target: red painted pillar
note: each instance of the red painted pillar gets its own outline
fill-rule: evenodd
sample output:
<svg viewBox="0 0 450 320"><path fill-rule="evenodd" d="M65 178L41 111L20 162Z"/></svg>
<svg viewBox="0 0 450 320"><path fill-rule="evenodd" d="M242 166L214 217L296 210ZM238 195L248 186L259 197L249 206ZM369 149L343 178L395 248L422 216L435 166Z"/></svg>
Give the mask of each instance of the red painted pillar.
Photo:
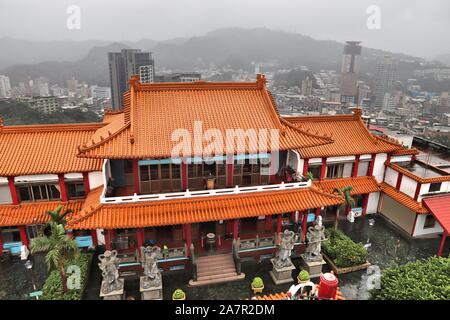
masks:
<svg viewBox="0 0 450 320"><path fill-rule="evenodd" d="M402 180L403 174L399 172L398 175L396 185L396 189L399 190L400 190Z"/></svg>
<svg viewBox="0 0 450 320"><path fill-rule="evenodd" d="M439 249L438 254L439 258L442 254L445 243L447 235L447 234L444 230L444 233L443 233Z"/></svg>
<svg viewBox="0 0 450 320"><path fill-rule="evenodd" d="M3 241L1 227L0 229L0 256L2 256L3 252Z"/></svg>
<svg viewBox="0 0 450 320"><path fill-rule="evenodd" d="M233 163L233 155L229 156L227 154L226 163L226 183L227 187L233 187L233 172L234 168Z"/></svg>
<svg viewBox="0 0 450 320"><path fill-rule="evenodd" d="M181 164L181 176L182 190L184 190L184 191L188 189L188 166L186 162L184 161L182 161Z"/></svg>
<svg viewBox="0 0 450 320"><path fill-rule="evenodd" d="M85 194L86 196L90 191L90 187L89 176L88 172L84 172L83 174L83 178Z"/></svg>
<svg viewBox="0 0 450 320"><path fill-rule="evenodd" d="M419 182L417 182L416 187L414 198L414 200L416 200L417 201L420 194L420 192L422 184Z"/></svg>
<svg viewBox="0 0 450 320"><path fill-rule="evenodd" d="M270 232L272 232L273 228L273 224L272 215L266 215L265 218L265 231Z"/></svg>
<svg viewBox="0 0 450 320"><path fill-rule="evenodd" d="M362 216L365 216L366 214L368 204L369 196L371 194L365 194L364 197L363 201Z"/></svg>
<svg viewBox="0 0 450 320"><path fill-rule="evenodd" d="M323 180L325 178L326 170L326 164L327 158L325 157L323 158L322 159L322 163L321 167L320 176L319 180Z"/></svg>
<svg viewBox="0 0 450 320"><path fill-rule="evenodd" d="M185 239L187 247L187 255L190 256L190 248L192 241L191 224L186 224L184 225L185 235Z"/></svg>
<svg viewBox="0 0 450 320"><path fill-rule="evenodd" d="M96 229L92 230L91 229L91 234L93 246L96 247L98 246L98 240L97 233Z"/></svg>
<svg viewBox="0 0 450 320"><path fill-rule="evenodd" d="M307 158L304 159L303 167L303 171L302 173L303 177L306 177L307 174L309 169L309 159Z"/></svg>
<svg viewBox="0 0 450 320"><path fill-rule="evenodd" d="M105 249L108 250L112 250L111 237L111 230L108 229L104 229L105 246Z"/></svg>
<svg viewBox="0 0 450 320"><path fill-rule="evenodd" d="M16 187L15 186L14 177L8 177L8 184L10 191L13 204L15 205L19 204L19 200Z"/></svg>
<svg viewBox="0 0 450 320"><path fill-rule="evenodd" d="M73 240L74 238L74 236L73 231L67 231L67 234L69 238Z"/></svg>
<svg viewBox="0 0 450 320"><path fill-rule="evenodd" d="M355 162L353 168L352 177L357 177L358 175L358 171L360 159L360 155L356 155L355 158Z"/></svg>
<svg viewBox="0 0 450 320"><path fill-rule="evenodd" d="M237 240L238 236L239 224L239 220L237 219L236 218L233 222L233 238Z"/></svg>
<svg viewBox="0 0 450 320"><path fill-rule="evenodd" d="M390 163L392 155L393 154L389 153L387 155L387 160L385 160L389 163Z"/></svg>
<svg viewBox="0 0 450 320"><path fill-rule="evenodd" d="M291 222L294 223L295 223L296 217L296 212L295 211L291 213Z"/></svg>
<svg viewBox="0 0 450 320"><path fill-rule="evenodd" d="M373 174L374 166L376 158L376 154L372 154L371 156L371 160L368 168L367 176L372 176Z"/></svg>
<svg viewBox="0 0 450 320"><path fill-rule="evenodd" d="M137 245L138 251L140 254L140 249L143 245L144 247L144 230L143 228L139 228L138 230L137 228Z"/></svg>
<svg viewBox="0 0 450 320"><path fill-rule="evenodd" d="M22 225L23 226L19 226L19 231L20 239L22 243L22 245L24 245L28 247L29 243L28 237L26 229L26 226Z"/></svg>
<svg viewBox="0 0 450 320"><path fill-rule="evenodd" d="M316 207L315 214L317 218L320 214L321 212L321 207L318 207L317 209Z"/></svg>
<svg viewBox="0 0 450 320"><path fill-rule="evenodd" d="M139 176L139 170L138 161L137 159L133 159L132 162L133 180L134 189L134 193L138 194L140 193Z"/></svg>
<svg viewBox="0 0 450 320"><path fill-rule="evenodd" d="M350 213L351 209L350 204L347 204L345 210L346 215L348 215Z"/></svg>
<svg viewBox="0 0 450 320"><path fill-rule="evenodd" d="M302 230L302 242L305 242L306 240L307 227L308 211L304 211L303 213Z"/></svg>
<svg viewBox="0 0 450 320"><path fill-rule="evenodd" d="M58 178L60 190L61 196L61 200L65 202L66 201L68 201L68 195L66 185L64 179L64 174L58 174Z"/></svg>
<svg viewBox="0 0 450 320"><path fill-rule="evenodd" d="M278 236L281 233L282 229L282 214L279 214L277 217L277 227L276 232Z"/></svg>

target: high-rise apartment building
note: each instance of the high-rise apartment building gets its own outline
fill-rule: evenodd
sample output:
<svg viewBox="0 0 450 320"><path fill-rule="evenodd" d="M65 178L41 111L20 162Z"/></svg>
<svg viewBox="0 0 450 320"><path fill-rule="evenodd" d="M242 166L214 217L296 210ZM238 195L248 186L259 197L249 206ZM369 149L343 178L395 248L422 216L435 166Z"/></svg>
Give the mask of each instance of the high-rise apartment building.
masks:
<svg viewBox="0 0 450 320"><path fill-rule="evenodd" d="M4 75L0 75L0 98L9 98L11 95L11 88L10 81L9 77Z"/></svg>
<svg viewBox="0 0 450 320"><path fill-rule="evenodd" d="M340 84L341 90L341 102L346 103L354 103L357 98L357 83L360 65L360 58L362 47L359 45L361 41L347 41L344 50L341 69L341 80Z"/></svg>
<svg viewBox="0 0 450 320"><path fill-rule="evenodd" d="M123 93L129 89L129 80L132 75L138 75L141 83L152 83L154 80L154 61L150 52L143 52L139 49L125 49L120 52L112 52L108 53L108 58L110 77L112 104L114 110L122 109L123 101Z"/></svg>
<svg viewBox="0 0 450 320"><path fill-rule="evenodd" d="M397 61L390 56L385 56L377 61L376 67L375 86L374 90L375 100L374 107L383 107L385 99L385 95L391 92L393 88L394 84L398 77L397 68Z"/></svg>

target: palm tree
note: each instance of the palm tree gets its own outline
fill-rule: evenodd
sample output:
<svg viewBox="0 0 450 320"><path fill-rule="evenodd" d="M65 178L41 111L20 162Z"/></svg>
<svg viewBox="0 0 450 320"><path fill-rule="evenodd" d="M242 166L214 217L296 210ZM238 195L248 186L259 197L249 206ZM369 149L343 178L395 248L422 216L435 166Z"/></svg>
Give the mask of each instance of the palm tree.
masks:
<svg viewBox="0 0 450 320"><path fill-rule="evenodd" d="M50 216L51 221L52 221L58 224L62 224L64 227L66 224L65 216L66 216L74 211L70 210L65 210L61 215L61 212L64 207L63 205L59 205L56 209L49 211L45 212Z"/></svg>
<svg viewBox="0 0 450 320"><path fill-rule="evenodd" d="M49 236L43 236L32 239L30 246L32 253L41 252L47 252L45 259L45 261L49 270L59 270L64 292L68 292L65 272L65 263L70 257L74 257L79 254L79 250L75 241L69 238L65 231L63 224L58 224L51 220L49 224L51 231Z"/></svg>
<svg viewBox="0 0 450 320"><path fill-rule="evenodd" d="M333 188L333 193L335 193L342 197L344 201L344 205L352 207L355 205L355 201L351 194L351 192L353 188L350 186L346 186L341 189L337 188ZM338 207L336 214L335 229L337 229L338 220L340 207Z"/></svg>

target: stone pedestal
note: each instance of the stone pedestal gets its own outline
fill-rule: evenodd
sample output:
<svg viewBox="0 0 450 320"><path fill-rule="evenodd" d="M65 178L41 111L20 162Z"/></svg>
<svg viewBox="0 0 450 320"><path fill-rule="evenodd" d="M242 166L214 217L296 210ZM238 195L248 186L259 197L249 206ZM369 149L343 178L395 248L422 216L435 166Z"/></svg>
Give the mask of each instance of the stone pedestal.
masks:
<svg viewBox="0 0 450 320"><path fill-rule="evenodd" d="M141 300L162 300L163 298L163 294L162 285L156 286L152 286L148 288L143 288L142 285L143 281L146 276L141 276L140 279L140 284Z"/></svg>
<svg viewBox="0 0 450 320"><path fill-rule="evenodd" d="M310 278L319 277L322 272L322 266L326 263L321 256L317 261L309 261L306 259L304 254L302 254L301 257L301 263L303 268L307 271L309 272Z"/></svg>
<svg viewBox="0 0 450 320"><path fill-rule="evenodd" d="M110 292L106 294L101 291L103 290L100 290L100 297L104 299L102 300L123 300L124 298L124 281L123 279L119 279L117 280L121 283L120 288L120 289ZM103 281L102 280L101 288L102 288L105 282Z"/></svg>
<svg viewBox="0 0 450 320"><path fill-rule="evenodd" d="M273 268L269 273L273 281L278 285L278 284L282 284L292 282L294 281L292 277L292 270L296 269L294 265L291 262L291 265L286 267L280 268L276 267L274 263L274 259L270 260L273 266Z"/></svg>

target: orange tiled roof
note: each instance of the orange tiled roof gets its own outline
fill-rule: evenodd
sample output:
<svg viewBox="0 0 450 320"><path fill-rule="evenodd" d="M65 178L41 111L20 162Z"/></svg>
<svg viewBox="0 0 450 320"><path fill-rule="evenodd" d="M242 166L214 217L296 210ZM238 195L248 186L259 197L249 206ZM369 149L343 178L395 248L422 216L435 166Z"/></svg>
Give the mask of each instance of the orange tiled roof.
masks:
<svg viewBox="0 0 450 320"><path fill-rule="evenodd" d="M81 211L71 216L68 222L68 228L81 229L105 228L109 229L122 228L133 228L203 222L259 216L269 214L275 214L315 208L321 206L337 205L342 203L342 198L336 195L327 194L314 187L310 188L292 190L263 192L221 196L211 196L199 198L178 199L155 201L150 201L128 204L100 204L99 199L102 189L100 187L90 192Z"/></svg>
<svg viewBox="0 0 450 320"><path fill-rule="evenodd" d="M330 144L322 145L300 149L298 151L302 158L310 158L369 154L387 152L391 152L402 148L402 146L393 142L381 139L371 134L362 120L359 113L355 113L355 115L314 116L292 117L285 117L285 119L302 129L314 133L318 133L330 135L334 142Z"/></svg>
<svg viewBox="0 0 450 320"><path fill-rule="evenodd" d="M82 159L77 157L77 147L81 141L88 140L103 124L74 124L40 125L0 126L0 176L12 176L34 174L51 174L75 172L79 172L100 171L102 164L100 160L94 159Z"/></svg>
<svg viewBox="0 0 450 320"><path fill-rule="evenodd" d="M287 293L281 292L282 293L277 293L260 296L255 296L256 300L288 300L288 296Z"/></svg>
<svg viewBox="0 0 450 320"><path fill-rule="evenodd" d="M420 214L424 214L428 213L428 210L423 206L421 202L418 202L406 194L396 189L388 184L384 182L381 185L382 191L387 195L408 208L413 211Z"/></svg>
<svg viewBox="0 0 450 320"><path fill-rule="evenodd" d="M410 148L412 149L403 148L405 149L400 149L393 152L392 155L394 156L411 155L415 155L419 154L419 151L415 148Z"/></svg>
<svg viewBox="0 0 450 320"><path fill-rule="evenodd" d="M77 200L75 201L63 202L53 201L37 202L23 203L19 205L0 205L0 226L6 226L29 225L46 223L49 219L48 215L45 212L56 209L60 205L64 205L64 210L70 209L75 212L81 210L84 200Z"/></svg>
<svg viewBox="0 0 450 320"><path fill-rule="evenodd" d="M365 194L375 192L379 192L380 188L377 182L373 176L360 176L362 177L350 178L332 179L320 181L314 181L313 184L327 193L332 193L335 188L341 189L347 186L351 186L352 188L351 194L356 195Z"/></svg>
<svg viewBox="0 0 450 320"><path fill-rule="evenodd" d="M202 133L209 129L219 130L224 140L229 129L255 130L258 135L263 128L269 135L269 150L272 146L270 136L270 130L278 130L280 142L277 150L294 149L331 143L332 139L321 134L309 133L291 124L279 116L274 100L266 88L264 77L259 76L256 82L240 82L232 83L220 82L168 83L141 84L133 77L130 82L130 91L124 94L124 111L121 119L116 119L108 126L99 130L81 149L80 156L94 158L107 158L111 159L124 158L160 158L171 157L173 148L178 145L180 140L172 138L172 134L180 130L190 135L191 156L202 156L195 147L194 134L196 121L201 121ZM241 142L230 151L234 153L249 153L268 152L261 148L252 136L248 141ZM220 141L224 144L218 153L227 155L226 141ZM204 151L211 141L197 141Z"/></svg>
<svg viewBox="0 0 450 320"><path fill-rule="evenodd" d="M435 177L423 178L404 168L395 163L385 161L385 165L396 171L401 173L406 176L414 180L423 184L430 183L442 182L446 181L450 181L450 174ZM439 171L443 171L442 170L431 165L428 165L429 167ZM426 164L418 160L414 160L421 163L425 166ZM443 174L445 174L444 171Z"/></svg>

